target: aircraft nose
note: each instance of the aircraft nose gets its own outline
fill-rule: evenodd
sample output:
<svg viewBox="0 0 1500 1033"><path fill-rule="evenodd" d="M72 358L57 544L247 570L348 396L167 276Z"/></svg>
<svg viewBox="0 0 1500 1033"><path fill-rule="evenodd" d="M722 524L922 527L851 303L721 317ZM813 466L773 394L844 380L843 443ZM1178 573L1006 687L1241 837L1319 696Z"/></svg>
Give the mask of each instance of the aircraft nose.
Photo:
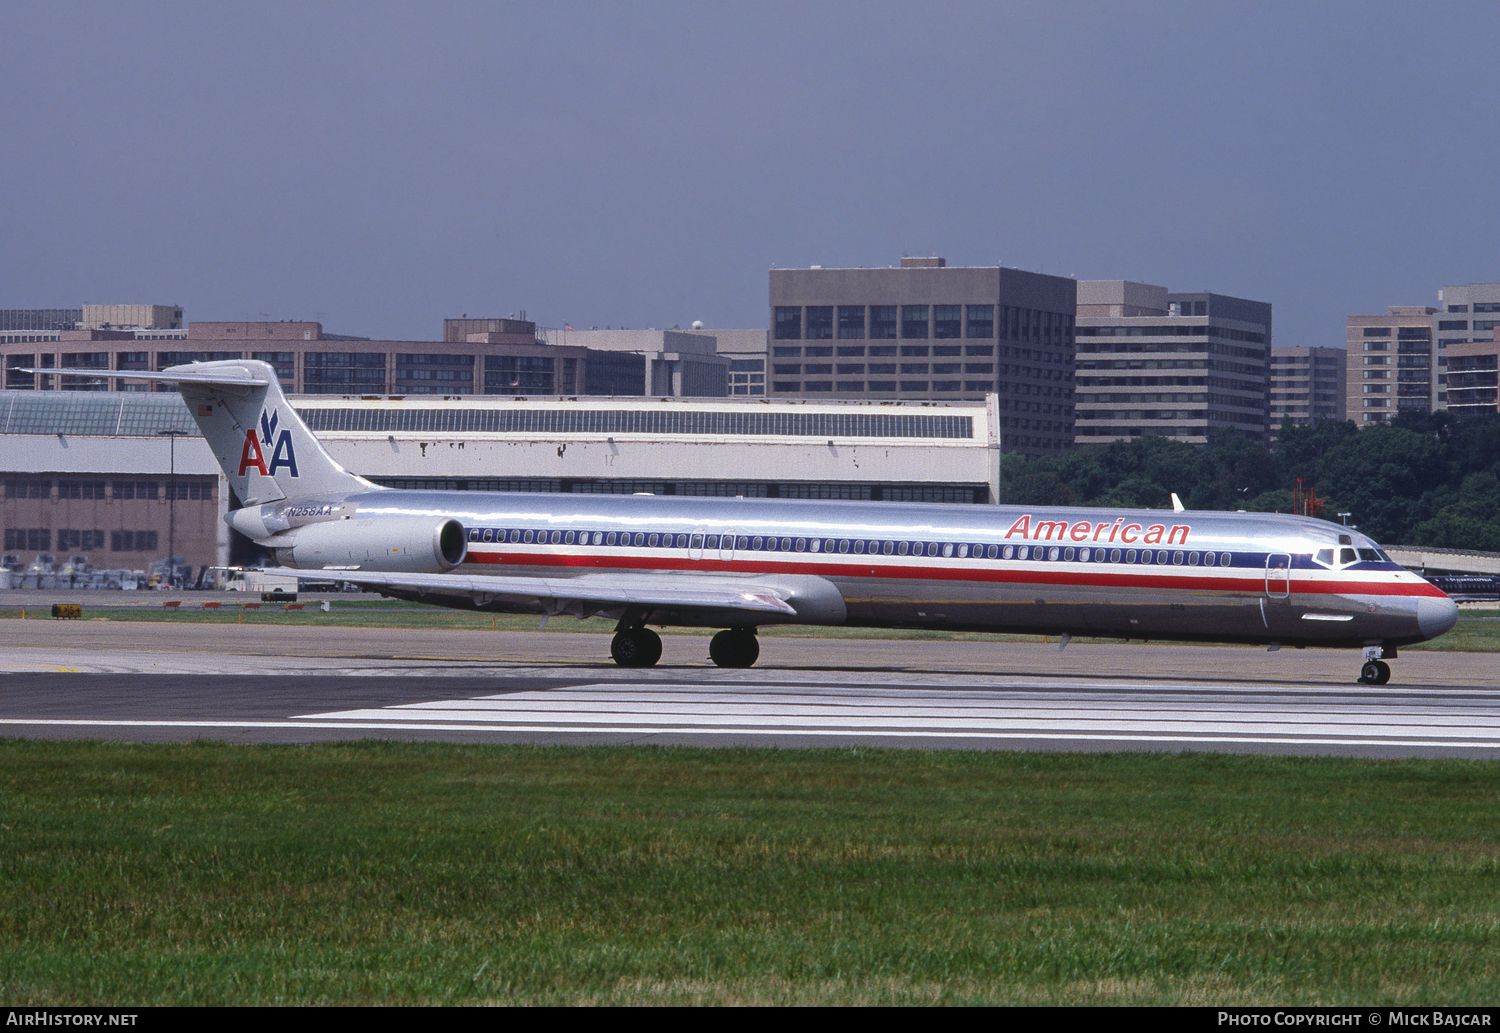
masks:
<svg viewBox="0 0 1500 1033"><path fill-rule="evenodd" d="M1452 629L1458 620L1458 607L1451 598L1422 597L1418 602L1417 611L1417 619L1420 630L1428 638L1435 638Z"/></svg>

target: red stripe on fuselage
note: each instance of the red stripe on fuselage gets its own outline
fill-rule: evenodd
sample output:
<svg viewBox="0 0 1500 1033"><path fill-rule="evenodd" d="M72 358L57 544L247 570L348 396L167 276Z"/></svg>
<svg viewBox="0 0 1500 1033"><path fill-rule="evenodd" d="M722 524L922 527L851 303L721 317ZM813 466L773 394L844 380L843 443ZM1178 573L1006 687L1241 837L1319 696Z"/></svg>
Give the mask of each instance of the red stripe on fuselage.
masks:
<svg viewBox="0 0 1500 1033"><path fill-rule="evenodd" d="M575 568L581 573L593 570L645 572L658 571L694 571L742 574L809 574L832 578L876 578L904 581L965 581L983 583L1069 587L1214 590L1265 594L1265 574L1261 568L1185 568L1175 565L1137 565L1132 571L1052 570L1051 565L1001 568L898 566L854 562L834 563L797 561L693 559L662 555L632 556L565 553L477 552L471 549L465 562L487 565ZM1439 588L1414 576L1412 582L1349 580L1330 581L1312 577L1313 572L1292 570L1291 582L1292 595L1375 595L1448 597ZM1238 569L1241 573L1231 576L1226 571Z"/></svg>

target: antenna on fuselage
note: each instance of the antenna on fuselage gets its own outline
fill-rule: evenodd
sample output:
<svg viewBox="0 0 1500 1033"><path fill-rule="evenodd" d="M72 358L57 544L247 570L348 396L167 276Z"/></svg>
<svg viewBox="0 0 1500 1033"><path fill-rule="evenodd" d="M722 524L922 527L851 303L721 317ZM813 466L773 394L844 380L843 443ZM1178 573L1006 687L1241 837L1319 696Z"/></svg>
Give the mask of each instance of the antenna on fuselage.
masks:
<svg viewBox="0 0 1500 1033"><path fill-rule="evenodd" d="M1185 508L1176 492L1174 492L1170 495L1173 506L1173 512L1181 512L1185 511Z"/></svg>

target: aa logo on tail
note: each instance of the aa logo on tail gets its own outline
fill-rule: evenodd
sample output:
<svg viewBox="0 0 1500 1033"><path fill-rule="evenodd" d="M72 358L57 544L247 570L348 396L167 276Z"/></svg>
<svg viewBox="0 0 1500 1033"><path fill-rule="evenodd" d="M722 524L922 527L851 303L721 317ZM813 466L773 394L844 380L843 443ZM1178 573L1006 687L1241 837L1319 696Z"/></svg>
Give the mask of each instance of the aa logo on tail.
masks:
<svg viewBox="0 0 1500 1033"><path fill-rule="evenodd" d="M291 477L299 477L290 427L281 429L278 436L278 412L272 409L268 415L263 409L260 421L260 441L254 428L247 430L239 467L239 476L244 476L248 468L256 468L263 476L274 476L279 468L286 467ZM262 444L273 453L269 465L265 461Z"/></svg>

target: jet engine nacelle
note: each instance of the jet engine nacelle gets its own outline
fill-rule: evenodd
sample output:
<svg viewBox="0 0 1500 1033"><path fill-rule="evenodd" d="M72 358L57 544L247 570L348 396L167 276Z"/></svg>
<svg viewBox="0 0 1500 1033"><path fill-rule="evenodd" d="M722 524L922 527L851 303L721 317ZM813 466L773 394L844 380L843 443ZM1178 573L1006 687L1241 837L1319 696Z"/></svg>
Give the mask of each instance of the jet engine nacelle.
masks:
<svg viewBox="0 0 1500 1033"><path fill-rule="evenodd" d="M406 517L402 516L329 521L302 526L268 541L279 564L298 569L336 568L400 573L447 573L462 563L467 553L466 534L457 520L431 517Z"/></svg>

